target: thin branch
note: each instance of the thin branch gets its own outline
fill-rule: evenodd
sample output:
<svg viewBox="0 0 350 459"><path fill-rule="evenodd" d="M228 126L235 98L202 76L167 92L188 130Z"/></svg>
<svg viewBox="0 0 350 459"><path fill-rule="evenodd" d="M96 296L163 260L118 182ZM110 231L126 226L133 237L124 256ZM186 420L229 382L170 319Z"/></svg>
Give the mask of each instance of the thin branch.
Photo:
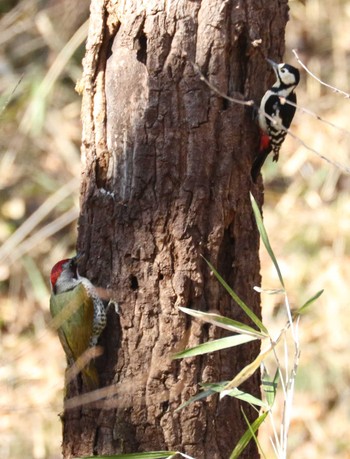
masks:
<svg viewBox="0 0 350 459"><path fill-rule="evenodd" d="M305 113L313 117L319 121L330 126L335 129L338 130L344 134L350 136L350 131L342 127L338 126L331 122L327 120L326 120L319 115L318 115L314 112L304 107L302 107L290 101L283 97L280 97L281 101L286 104L294 107L298 110L303 113Z"/></svg>
<svg viewBox="0 0 350 459"><path fill-rule="evenodd" d="M256 106L256 105L253 100L243 101L245 100L236 99L228 96L213 85L207 80L196 63L192 62L191 63L192 65L199 75L201 80L205 82L208 87L214 92L220 96L234 103L246 106Z"/></svg>
<svg viewBox="0 0 350 459"><path fill-rule="evenodd" d="M19 78L17 82L14 87L5 101L3 105L0 109L0 115L2 115L2 114L12 99L24 76L23 73Z"/></svg>
<svg viewBox="0 0 350 459"><path fill-rule="evenodd" d="M350 98L350 94L324 82L309 70L306 65L302 62L297 53L297 49L293 49L292 51L297 61L304 69L308 74L322 85L330 89L334 92L340 94L341 94L346 98Z"/></svg>
<svg viewBox="0 0 350 459"><path fill-rule="evenodd" d="M309 146L302 140L297 136L288 130L287 131L287 132L291 137L295 139L303 146L308 150L312 152L325 161L330 164L336 167L344 172L348 174L350 174L350 167L344 165L336 161L332 160L320 153L316 150L313 148Z"/></svg>

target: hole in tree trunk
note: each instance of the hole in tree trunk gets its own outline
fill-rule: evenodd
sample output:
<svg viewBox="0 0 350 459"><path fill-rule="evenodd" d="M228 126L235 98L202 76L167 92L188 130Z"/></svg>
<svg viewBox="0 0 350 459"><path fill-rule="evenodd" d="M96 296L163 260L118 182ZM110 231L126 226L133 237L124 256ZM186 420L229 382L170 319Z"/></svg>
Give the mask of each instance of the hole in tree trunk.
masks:
<svg viewBox="0 0 350 459"><path fill-rule="evenodd" d="M130 285L131 289L135 291L136 290L138 289L139 285L138 286L138 281L136 276L130 276Z"/></svg>
<svg viewBox="0 0 350 459"><path fill-rule="evenodd" d="M139 61L145 65L146 65L147 59L147 39L146 35L142 32L139 36L138 38L138 42L137 59Z"/></svg>

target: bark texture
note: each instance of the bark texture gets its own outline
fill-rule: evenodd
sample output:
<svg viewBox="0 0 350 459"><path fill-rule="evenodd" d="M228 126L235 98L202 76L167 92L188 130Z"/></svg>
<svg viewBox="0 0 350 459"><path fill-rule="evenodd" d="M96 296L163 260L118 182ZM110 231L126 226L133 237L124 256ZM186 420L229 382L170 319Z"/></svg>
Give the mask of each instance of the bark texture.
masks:
<svg viewBox="0 0 350 459"><path fill-rule="evenodd" d="M84 273L97 285L110 290L119 304L119 315L109 310L107 328L102 336L103 355L97 360L102 386L111 386L109 396L103 401L66 410L64 414L64 456L177 449L199 459L227 458L246 427L238 401L226 398L219 403L217 396L190 405L181 411L174 413L175 408L199 391L198 383L230 379L259 352L259 343L247 344L234 350L181 361L171 361L171 353L223 335L216 328L202 324L178 311L180 305L206 311L215 311L247 323L246 318L211 274L201 255L210 261L241 297L259 314L259 297L252 287L260 283L258 250L259 241L249 199L250 190L261 202L262 185L252 185L250 170L258 144L258 130L251 109L228 101L214 92L201 79L197 68L221 92L237 99L260 101L271 76L264 58L282 59L284 30L288 12L287 0L152 0L104 1L92 0L90 29L84 62L83 91L83 174L78 249L83 255ZM243 388L259 396L259 377L257 373ZM259 457L255 446L251 445L241 457ZM79 393L79 387L69 387L67 398ZM244 404L244 409L252 421L257 415Z"/></svg>

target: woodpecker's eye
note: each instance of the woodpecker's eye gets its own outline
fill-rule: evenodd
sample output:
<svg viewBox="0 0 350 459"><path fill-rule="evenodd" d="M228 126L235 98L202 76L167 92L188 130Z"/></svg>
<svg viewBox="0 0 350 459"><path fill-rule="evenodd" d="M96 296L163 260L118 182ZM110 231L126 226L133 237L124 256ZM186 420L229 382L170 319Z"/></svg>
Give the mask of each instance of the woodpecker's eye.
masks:
<svg viewBox="0 0 350 459"><path fill-rule="evenodd" d="M286 70L285 69L281 69L281 72L284 73L285 73Z"/></svg>

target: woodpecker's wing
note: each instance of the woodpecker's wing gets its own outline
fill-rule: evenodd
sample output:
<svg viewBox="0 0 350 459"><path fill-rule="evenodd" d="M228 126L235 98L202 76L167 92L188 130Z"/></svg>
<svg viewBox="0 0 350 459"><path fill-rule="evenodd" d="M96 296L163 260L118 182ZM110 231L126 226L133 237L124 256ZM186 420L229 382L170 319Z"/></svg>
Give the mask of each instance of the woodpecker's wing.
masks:
<svg viewBox="0 0 350 459"><path fill-rule="evenodd" d="M51 296L50 303L50 309L52 317L58 322L55 325L65 351L68 357L72 356L74 361L87 350L92 330L93 316L94 312L92 300L88 295L83 285L79 285L71 291Z"/></svg>
<svg viewBox="0 0 350 459"><path fill-rule="evenodd" d="M94 310L93 301L82 284L81 284L71 291L55 295L51 295L50 302L50 311L54 321L54 326L57 330L60 341L65 352L70 365L76 364L78 358L89 348L89 344L93 331L93 324ZM85 384L90 390L98 386L98 380L96 370L92 362L84 362L80 363L78 371L81 370Z"/></svg>
<svg viewBox="0 0 350 459"><path fill-rule="evenodd" d="M294 116L296 109L296 107L287 103L290 102L296 104L297 99L295 93L293 92L285 99L277 94L274 94L272 90L271 90L269 95L266 99L265 106L265 113L271 114L276 113L279 119L279 123L284 127L288 129L290 126ZM266 118L266 122L268 126L272 126L272 121ZM279 128L277 125L276 130Z"/></svg>

